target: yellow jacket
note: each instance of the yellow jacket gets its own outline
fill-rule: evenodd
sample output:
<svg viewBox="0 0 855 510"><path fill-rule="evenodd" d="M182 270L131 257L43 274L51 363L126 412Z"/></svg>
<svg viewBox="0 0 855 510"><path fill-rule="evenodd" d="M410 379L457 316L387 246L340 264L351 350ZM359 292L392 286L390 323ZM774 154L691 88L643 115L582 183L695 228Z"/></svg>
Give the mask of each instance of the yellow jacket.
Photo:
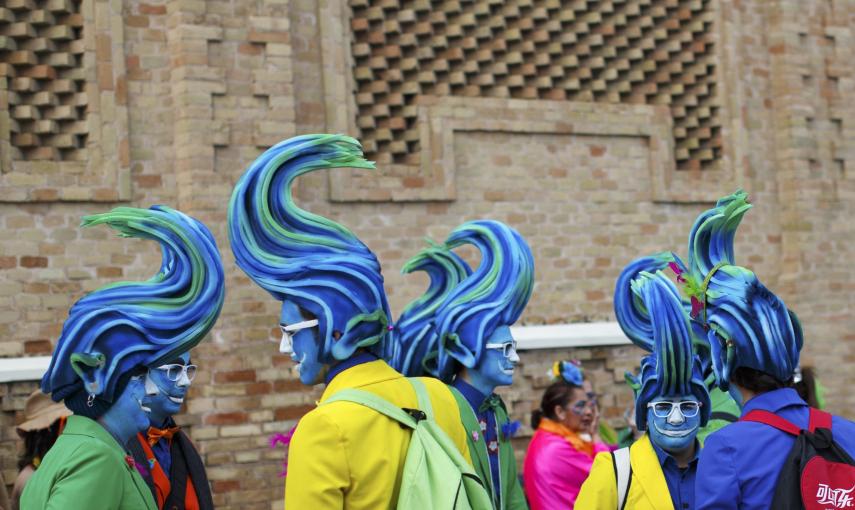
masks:
<svg viewBox="0 0 855 510"><path fill-rule="evenodd" d="M411 433L396 422L366 407L354 403L340 401L321 406L311 411L300 420L289 447L285 495L286 510L366 509L375 510L394 508L401 483L401 476ZM346 369L334 377L323 393L321 403L343 388L357 388L377 394L399 407L417 408L417 398L409 382L381 359ZM457 404L449 389L437 379L421 378L430 394L435 419L471 464L471 460Z"/></svg>
<svg viewBox="0 0 855 510"><path fill-rule="evenodd" d="M632 474L625 506L625 510L674 510L669 490L658 459L647 434L645 434L630 447L630 460ZM582 486L574 507L580 510L615 510L617 506L617 490L615 473L611 453L603 452L596 456L589 476Z"/></svg>

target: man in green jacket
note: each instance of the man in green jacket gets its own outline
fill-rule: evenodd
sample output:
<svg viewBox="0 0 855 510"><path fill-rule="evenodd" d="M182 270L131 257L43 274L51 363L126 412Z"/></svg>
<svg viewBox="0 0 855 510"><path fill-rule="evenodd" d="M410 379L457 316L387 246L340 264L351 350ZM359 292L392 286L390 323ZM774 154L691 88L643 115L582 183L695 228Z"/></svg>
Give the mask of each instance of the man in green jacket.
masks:
<svg viewBox="0 0 855 510"><path fill-rule="evenodd" d="M214 324L222 307L224 292L223 268L213 236L201 223L177 211L159 205L149 209L119 208L107 213L84 218L83 226L106 223L126 237L140 237L157 240L162 246L163 262L157 276L146 282L124 282L110 285L82 297L71 309L40 387L55 401L62 401L74 412L62 433L30 479L21 497L21 510L157 510L152 494L138 470L147 468L137 465L127 451L127 442L149 427L148 408L142 403L146 395L144 377L149 367L158 367L188 351L203 338Z"/></svg>
<svg viewBox="0 0 855 510"><path fill-rule="evenodd" d="M497 221L481 220L466 223L456 228L443 246L432 246L412 259L405 268L426 270L431 278L431 287L425 295L409 305L396 325L398 345L392 354L393 365L409 376L432 375L449 384L457 401L474 468L490 492L495 510L515 510L528 508L518 475L511 439L520 423L510 421L504 402L494 393L495 387L512 385L515 366L519 361L510 327L519 318L531 295L534 276L533 258L527 243L515 230ZM464 244L474 245L481 251L481 263L474 272L450 250Z"/></svg>

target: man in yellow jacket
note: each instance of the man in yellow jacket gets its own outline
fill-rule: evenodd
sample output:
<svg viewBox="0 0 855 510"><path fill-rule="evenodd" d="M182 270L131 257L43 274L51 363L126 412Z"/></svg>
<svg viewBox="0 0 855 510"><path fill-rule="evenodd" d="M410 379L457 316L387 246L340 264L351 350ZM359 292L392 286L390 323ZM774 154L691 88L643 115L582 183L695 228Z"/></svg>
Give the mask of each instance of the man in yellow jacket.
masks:
<svg viewBox="0 0 855 510"><path fill-rule="evenodd" d="M280 352L290 355L297 364L300 381L307 385L327 383L320 405L340 390L354 388L371 392L402 408L417 408L417 397L409 381L382 361L391 347L388 305L376 256L344 226L296 207L291 198L291 184L297 176L316 169L342 167L373 168L373 164L363 159L358 141L342 135L306 135L282 141L255 159L236 185L229 206L229 234L236 261L252 280L282 302L279 326L282 332ZM397 500L411 432L385 416L353 402L337 401L319 406L301 419L290 442L285 497L288 510L358 509L391 509ZM451 393L440 381L423 379L431 400L436 421L471 464L459 411Z"/></svg>
<svg viewBox="0 0 855 510"><path fill-rule="evenodd" d="M639 429L648 431L629 448L597 454L590 475L581 488L575 508L587 510L673 510L694 509L694 483L700 445L696 438L699 428L708 421L710 413L710 398L702 376L701 360L693 353L693 336L690 320L676 287L660 270L668 264L670 253L637 260L624 269L617 282L614 304L619 324L633 343L651 353L642 360L639 378L628 377L636 395L636 419Z"/></svg>

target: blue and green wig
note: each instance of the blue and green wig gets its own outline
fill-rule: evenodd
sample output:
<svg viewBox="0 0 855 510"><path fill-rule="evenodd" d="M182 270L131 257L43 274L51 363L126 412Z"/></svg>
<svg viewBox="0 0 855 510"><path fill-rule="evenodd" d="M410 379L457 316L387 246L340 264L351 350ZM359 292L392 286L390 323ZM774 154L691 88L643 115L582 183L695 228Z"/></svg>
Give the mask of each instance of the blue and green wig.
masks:
<svg viewBox="0 0 855 510"><path fill-rule="evenodd" d="M434 322L435 314L457 285L471 274L471 268L457 255L445 246L429 241L429 246L405 263L401 273L407 274L417 271L424 271L429 275L430 282L425 294L408 304L396 322L395 347L391 364L397 370L407 376L438 376L438 337Z"/></svg>
<svg viewBox="0 0 855 510"><path fill-rule="evenodd" d="M650 354L642 358L640 375L634 376L627 373L627 380L635 392L636 402L636 422L640 430L647 430L647 404L661 396L693 395L701 404L701 424L705 425L709 419L711 407L709 393L704 381L702 361L693 350L693 335L689 317L677 288L661 271L650 272L645 269L655 268L655 258L646 258L634 262L622 271L616 286L614 306L619 324L631 341Z"/></svg>
<svg viewBox="0 0 855 510"><path fill-rule="evenodd" d="M86 295L72 306L57 343L48 369L41 382L41 389L56 401L65 400L66 405L77 413L96 418L108 409L122 390L132 372L170 362L199 343L214 325L222 308L224 296L224 277L221 259L213 236L202 223L180 212L164 206L155 206L149 209L121 207L106 213L84 217L82 227L105 224L117 230L120 236L156 240L162 247L162 262L159 272L148 281L113 283Z"/></svg>
<svg viewBox="0 0 855 510"><path fill-rule="evenodd" d="M373 169L375 164L364 159L359 141L343 135L314 134L287 139L268 149L251 164L236 184L229 205L228 220L231 245L238 266L257 284L279 301L289 300L318 319L323 361L328 363L349 358L358 348L369 348L380 356L384 354L390 315L379 263L374 254L349 230L336 222L296 207L292 197L292 184L298 176L317 170L343 167ZM333 332L342 335L335 342Z"/></svg>
<svg viewBox="0 0 855 510"><path fill-rule="evenodd" d="M530 299L534 282L534 260L529 246L519 233L501 222L489 220L479 220L462 224L451 233L445 244L450 250L465 244L472 244L481 252L481 261L476 270L453 289L436 312L435 323L439 340L438 363L438 377L449 383L462 367L474 368L482 356L485 344L496 328L515 324Z"/></svg>
<svg viewBox="0 0 855 510"><path fill-rule="evenodd" d="M736 230L745 212L750 209L746 193L740 190L719 200L715 207L703 212L693 225L689 240L689 265L685 286L695 322L704 330L709 347L712 366L719 386L726 391L735 368L746 367L766 373L785 383L790 380L798 364L803 338L801 327L796 315L787 309L783 301L762 284L751 270L735 265L733 243Z"/></svg>

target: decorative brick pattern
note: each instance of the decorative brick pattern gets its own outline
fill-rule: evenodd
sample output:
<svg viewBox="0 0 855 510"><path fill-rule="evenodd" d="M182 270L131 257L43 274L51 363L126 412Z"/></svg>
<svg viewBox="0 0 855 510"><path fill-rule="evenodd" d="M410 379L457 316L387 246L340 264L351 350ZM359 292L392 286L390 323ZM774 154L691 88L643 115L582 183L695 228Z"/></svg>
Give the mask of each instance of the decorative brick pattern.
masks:
<svg viewBox="0 0 855 510"><path fill-rule="evenodd" d="M122 3L105 0L9 0L0 5L0 202L42 202L75 201L106 202L128 200L130 195L129 145L127 123L127 83L124 73Z"/></svg>
<svg viewBox="0 0 855 510"><path fill-rule="evenodd" d="M714 17L710 0L575 1L531 0L518 2L418 0L378 2L351 0L353 40L352 45L358 126L368 154L381 163L418 164L420 145L417 99L420 95L537 99L667 105L671 107L677 169L706 169L717 165L722 147L715 78L716 63L711 33Z"/></svg>
<svg viewBox="0 0 855 510"><path fill-rule="evenodd" d="M423 247L423 236L441 239L467 218L494 218L513 225L530 241L536 261L536 287L522 322L533 325L613 319L611 291L620 269L637 255L670 248L685 256L686 234L693 218L718 196L740 186L749 189L754 206L737 234L736 261L749 267L800 316L806 335L803 363L819 366L831 410L854 418L855 354L855 273L850 266L855 247L855 181L852 170L855 16L851 2L818 0L709 0L702 5L714 14L710 37L715 54L715 96L721 104L715 115L723 137L719 162L696 172L677 169L673 104L611 104L607 100L421 95L417 101L420 158L409 164L379 163L376 173L341 169L299 177L294 192L300 207L347 224L380 258L393 312L425 291L426 277L397 273L406 259ZM226 302L217 326L192 354L200 369L180 419L204 457L218 510L281 510L284 482L278 476L285 451L267 447L268 435L289 430L320 395L321 387L308 389L299 384L288 357L276 353L278 306L234 265L225 225L227 201L233 185L248 163L273 141L309 131L358 134L350 0L81 0L87 95L85 161L14 160L6 104L10 80L0 76L0 356L46 355L52 349L70 305L84 293L116 280L147 280L161 263L157 246L148 241L119 239L108 228L78 229L81 216L113 207L117 199L141 208L160 203L178 207L207 223L218 242L226 271ZM603 396L605 420L619 426L631 394L619 378L639 360L636 348L622 347L523 352L516 384L502 391L514 417L526 423L546 384L545 370L557 358L581 358ZM0 470L11 483L18 440L13 427L35 382L0 384ZM602 30L614 13L672 5L661 0L563 1L569 10L585 5L602 18L591 30ZM515 23L547 3L541 0L492 1L496 13L517 7ZM448 0L437 9L467 10L480 1ZM521 42L539 47L534 30L520 30ZM395 13L397 1L378 0L371 5ZM521 460L530 430L524 429L516 445Z"/></svg>
<svg viewBox="0 0 855 510"><path fill-rule="evenodd" d="M82 65L84 50L82 29L83 18L80 12L81 0L58 1L42 0L10 0L0 11L0 56L5 62L3 72L9 83L8 102L13 159L34 160L82 160L85 156L85 143L88 130L85 120L88 98L85 92L85 73Z"/></svg>

